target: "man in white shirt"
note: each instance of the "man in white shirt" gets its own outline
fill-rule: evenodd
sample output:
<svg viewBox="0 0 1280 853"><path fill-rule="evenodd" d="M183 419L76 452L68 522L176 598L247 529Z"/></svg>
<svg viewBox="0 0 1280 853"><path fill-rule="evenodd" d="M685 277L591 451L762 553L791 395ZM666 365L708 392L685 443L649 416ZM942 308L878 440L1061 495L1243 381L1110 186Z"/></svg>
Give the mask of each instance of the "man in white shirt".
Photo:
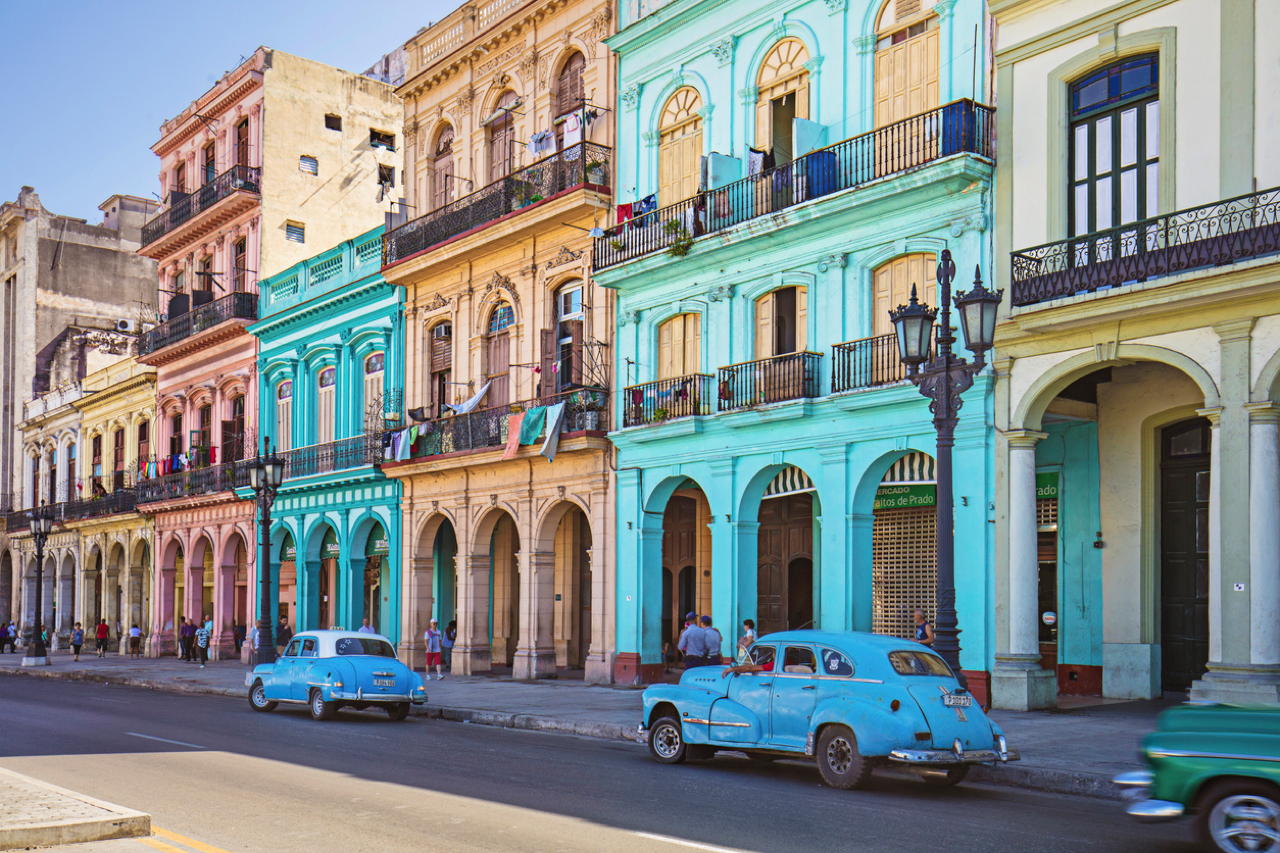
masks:
<svg viewBox="0 0 1280 853"><path fill-rule="evenodd" d="M377 632L370 624L369 618L364 618L362 624L362 625L358 630L358 632L363 633L376 634Z"/></svg>

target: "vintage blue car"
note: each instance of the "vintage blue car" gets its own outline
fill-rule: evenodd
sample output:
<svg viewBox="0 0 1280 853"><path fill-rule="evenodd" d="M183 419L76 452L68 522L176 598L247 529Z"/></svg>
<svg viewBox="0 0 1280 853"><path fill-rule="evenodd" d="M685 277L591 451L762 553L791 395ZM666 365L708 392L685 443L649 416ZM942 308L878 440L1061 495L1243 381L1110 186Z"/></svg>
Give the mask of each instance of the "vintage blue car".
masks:
<svg viewBox="0 0 1280 853"><path fill-rule="evenodd" d="M392 720L404 720L413 704L426 703L427 695L422 678L396 659L394 648L388 639L378 634L332 630L316 630L295 635L279 658L273 664L260 664L246 675L249 703L257 711L271 711L280 703L307 704L313 719L320 720L330 719L341 706L359 710L372 707L384 707Z"/></svg>
<svg viewBox="0 0 1280 853"><path fill-rule="evenodd" d="M995 764L1019 759L1008 747L1002 731L959 684L946 663L926 646L896 638L864 633L838 633L801 630L764 635L749 650L750 662L731 671L718 665L687 669L678 684L651 685L644 692L642 734L646 735L652 758L665 764L712 757L718 749L740 751L757 761L803 756L815 758L824 783L846 789L865 785L874 767L881 764L916 768L928 782L950 786L962 781L973 764Z"/></svg>

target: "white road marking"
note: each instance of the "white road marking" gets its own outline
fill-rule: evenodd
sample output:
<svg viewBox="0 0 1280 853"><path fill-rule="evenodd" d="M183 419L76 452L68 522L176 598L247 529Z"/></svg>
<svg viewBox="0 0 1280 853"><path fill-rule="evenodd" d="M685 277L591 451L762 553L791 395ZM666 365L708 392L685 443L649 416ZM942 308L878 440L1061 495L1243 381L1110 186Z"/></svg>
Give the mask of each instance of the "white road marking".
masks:
<svg viewBox="0 0 1280 853"><path fill-rule="evenodd" d="M198 749L206 749L206 747L192 743L155 736L134 732L124 732L128 735L151 740L157 741Z"/></svg>
<svg viewBox="0 0 1280 853"><path fill-rule="evenodd" d="M739 849L716 846L658 834L643 832L635 832L634 835L647 839L690 848L718 853L742 853Z"/></svg>

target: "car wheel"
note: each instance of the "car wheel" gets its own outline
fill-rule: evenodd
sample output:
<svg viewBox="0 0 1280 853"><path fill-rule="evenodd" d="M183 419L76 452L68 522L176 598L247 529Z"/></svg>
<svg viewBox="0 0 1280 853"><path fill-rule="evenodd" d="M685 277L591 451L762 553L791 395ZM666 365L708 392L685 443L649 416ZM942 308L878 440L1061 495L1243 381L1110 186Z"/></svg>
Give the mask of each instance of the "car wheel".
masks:
<svg viewBox="0 0 1280 853"><path fill-rule="evenodd" d="M970 769L969 765L955 765L947 767L940 767L935 770L925 771L922 778L926 784L935 787L951 787L959 784L965 780Z"/></svg>
<svg viewBox="0 0 1280 853"><path fill-rule="evenodd" d="M1280 851L1280 789L1261 781L1229 781L1212 786L1200 800L1195 820L1198 837L1204 846L1229 853L1248 851Z"/></svg>
<svg viewBox="0 0 1280 853"><path fill-rule="evenodd" d="M822 779L829 786L841 789L853 789L865 785L871 773L871 762L859 752L853 732L845 726L833 725L823 729L819 737L815 756Z"/></svg>
<svg viewBox="0 0 1280 853"><path fill-rule="evenodd" d="M392 721L402 721L407 718L410 708L409 703L394 703L386 705L386 710L389 717Z"/></svg>
<svg viewBox="0 0 1280 853"><path fill-rule="evenodd" d="M310 713L313 719L320 721L331 719L335 715L337 708L337 703L323 700L323 693L318 689L312 689L309 702Z"/></svg>
<svg viewBox="0 0 1280 853"><path fill-rule="evenodd" d="M648 742L650 754L657 762L665 764L675 764L684 762L687 756L687 746L683 738L681 724L676 718L662 717L650 728Z"/></svg>
<svg viewBox="0 0 1280 853"><path fill-rule="evenodd" d="M249 690L248 698L251 706L255 711L264 712L268 712L274 710L277 706L277 702L266 699L264 684L259 680L254 682L253 686Z"/></svg>

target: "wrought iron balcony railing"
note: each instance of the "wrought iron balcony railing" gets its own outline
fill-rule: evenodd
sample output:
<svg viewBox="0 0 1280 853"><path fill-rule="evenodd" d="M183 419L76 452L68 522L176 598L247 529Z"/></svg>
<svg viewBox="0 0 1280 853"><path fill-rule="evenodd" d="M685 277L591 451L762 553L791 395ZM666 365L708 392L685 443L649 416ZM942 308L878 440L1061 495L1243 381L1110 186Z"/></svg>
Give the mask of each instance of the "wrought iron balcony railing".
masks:
<svg viewBox="0 0 1280 853"><path fill-rule="evenodd" d="M257 319L258 298L256 294L244 292L233 292L217 300L207 303L175 317L171 317L145 333L138 340L139 355L146 355L231 319L242 319L251 321Z"/></svg>
<svg viewBox="0 0 1280 853"><path fill-rule="evenodd" d="M232 490L249 485L248 463L243 461L218 464L206 467L174 472L140 482L138 486L137 503L145 503Z"/></svg>
<svg viewBox="0 0 1280 853"><path fill-rule="evenodd" d="M539 406L550 406L562 402L566 404L559 426L561 433L583 431L606 431L608 427L608 391L598 388L582 388L540 398L433 420L419 426L419 434L410 456L417 458L462 451L484 450L504 446L508 441L509 416Z"/></svg>
<svg viewBox="0 0 1280 853"><path fill-rule="evenodd" d="M1227 264L1280 252L1280 188L1275 188L1143 220L1011 253L1012 305L1026 306L1058 298L1131 284L1190 270Z"/></svg>
<svg viewBox="0 0 1280 853"><path fill-rule="evenodd" d="M141 243L145 246L154 242L166 234L236 191L260 193L260 178L261 172L260 168L236 165L191 192L170 192L167 208L145 224L142 229Z"/></svg>
<svg viewBox="0 0 1280 853"><path fill-rule="evenodd" d="M819 367L822 354L811 352L798 352L722 367L718 371L718 410L729 411L766 404L819 396Z"/></svg>
<svg viewBox="0 0 1280 853"><path fill-rule="evenodd" d="M915 168L939 159L965 152L993 158L993 109L969 100L960 100L804 155L793 161L703 193L620 224L594 240L593 268L603 269L652 252L675 247L683 253L692 239L811 200Z"/></svg>
<svg viewBox="0 0 1280 853"><path fill-rule="evenodd" d="M55 523L94 518L134 511L136 507L138 494L135 488L123 488L118 490L95 497L59 502L44 507ZM23 509L10 512L6 517L6 530L12 532L28 529L32 509Z"/></svg>
<svg viewBox="0 0 1280 853"><path fill-rule="evenodd" d="M886 334L833 345L832 386L833 393L896 383L907 379L906 366L900 361L896 334Z"/></svg>
<svg viewBox="0 0 1280 853"><path fill-rule="evenodd" d="M465 233L484 226L516 211L574 188L588 186L608 192L611 182L611 148L584 142L566 148L396 228L384 236L383 265L392 264Z"/></svg>
<svg viewBox="0 0 1280 853"><path fill-rule="evenodd" d="M296 448L279 454L285 459L285 479L332 472L379 463L384 458L381 432L370 435L360 435L325 443Z"/></svg>
<svg viewBox="0 0 1280 853"><path fill-rule="evenodd" d="M715 398L712 390L714 377L709 374L691 374L635 385L624 389L624 427L661 423L670 419L709 414L714 410Z"/></svg>

